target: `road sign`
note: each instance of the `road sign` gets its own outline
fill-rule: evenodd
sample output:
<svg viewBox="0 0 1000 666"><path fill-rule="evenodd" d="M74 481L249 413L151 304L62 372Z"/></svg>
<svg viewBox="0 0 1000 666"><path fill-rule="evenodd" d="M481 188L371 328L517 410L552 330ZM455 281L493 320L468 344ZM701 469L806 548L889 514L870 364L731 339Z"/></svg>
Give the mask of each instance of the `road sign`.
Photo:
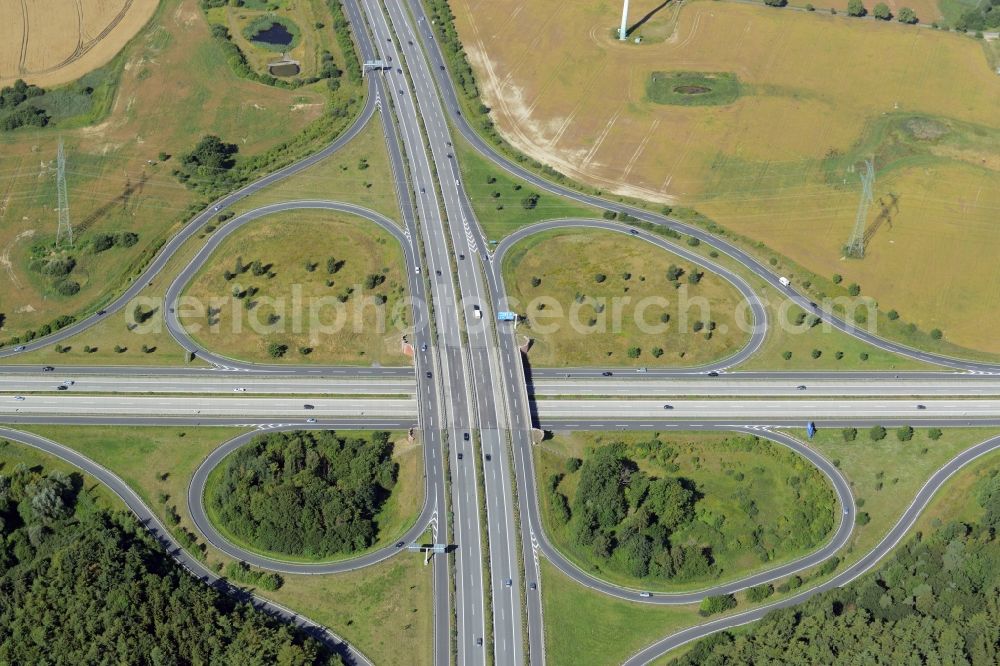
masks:
<svg viewBox="0 0 1000 666"><path fill-rule="evenodd" d="M815 434L817 430L814 422L810 421L807 425L807 435L811 440Z"/></svg>
<svg viewBox="0 0 1000 666"><path fill-rule="evenodd" d="M516 313L508 311L501 311L497 313L497 317L498 321L515 321L517 316Z"/></svg>

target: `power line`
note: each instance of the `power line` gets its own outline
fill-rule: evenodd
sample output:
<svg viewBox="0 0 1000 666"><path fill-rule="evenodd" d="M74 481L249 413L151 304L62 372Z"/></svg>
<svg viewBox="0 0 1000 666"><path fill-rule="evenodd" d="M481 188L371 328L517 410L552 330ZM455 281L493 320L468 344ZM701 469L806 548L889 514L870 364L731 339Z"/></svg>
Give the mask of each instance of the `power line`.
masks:
<svg viewBox="0 0 1000 666"><path fill-rule="evenodd" d="M56 248L62 246L64 239L68 247L72 248L73 242L73 234L69 214L69 208L65 172L65 158L63 141L60 137L58 146L57 161L57 175L58 223L56 239Z"/></svg>
<svg viewBox="0 0 1000 666"><path fill-rule="evenodd" d="M848 257L863 259L865 250L865 223L868 210L872 204L873 200L874 171L872 160L865 160L865 172L861 175L862 187L862 193L857 212L855 224L846 252Z"/></svg>

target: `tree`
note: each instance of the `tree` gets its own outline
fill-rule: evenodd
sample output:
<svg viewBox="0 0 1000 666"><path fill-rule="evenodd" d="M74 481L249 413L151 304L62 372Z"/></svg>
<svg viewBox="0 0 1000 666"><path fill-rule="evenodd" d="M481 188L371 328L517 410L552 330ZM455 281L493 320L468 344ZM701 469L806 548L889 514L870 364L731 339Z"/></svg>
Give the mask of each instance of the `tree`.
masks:
<svg viewBox="0 0 1000 666"><path fill-rule="evenodd" d="M814 359L818 359L822 355L822 351L814 348L811 352L811 357Z"/></svg>
<svg viewBox="0 0 1000 666"><path fill-rule="evenodd" d="M890 309L886 314L887 318L892 321L899 319L899 315L897 311L894 309Z"/></svg>
<svg viewBox="0 0 1000 666"><path fill-rule="evenodd" d="M522 207L526 210L532 210L536 207L540 197L538 194L531 194L531 195L521 200Z"/></svg>
<svg viewBox="0 0 1000 666"><path fill-rule="evenodd" d="M930 335L932 339L937 340L942 340L943 334L941 330L937 328L930 330Z"/></svg>
<svg viewBox="0 0 1000 666"><path fill-rule="evenodd" d="M672 282L678 280L684 273L683 269L675 265L671 264L668 268L666 275L667 280Z"/></svg>
<svg viewBox="0 0 1000 666"><path fill-rule="evenodd" d="M897 16L897 20L902 23L909 24L915 24L919 22L919 20L914 10L908 7L901 7Z"/></svg>
<svg viewBox="0 0 1000 666"><path fill-rule="evenodd" d="M873 441L879 441L883 440L886 436L886 430L882 425L877 425L872 427L869 431L869 438Z"/></svg>
<svg viewBox="0 0 1000 666"><path fill-rule="evenodd" d="M884 2L880 2L873 7L873 15L875 19L887 21L892 19L892 15L890 9Z"/></svg>
<svg viewBox="0 0 1000 666"><path fill-rule="evenodd" d="M787 350L782 353L782 358L787 361L791 359L793 355L792 351Z"/></svg>
<svg viewBox="0 0 1000 666"><path fill-rule="evenodd" d="M764 600L772 595L774 591L773 585L767 583L751 587L746 590L747 601L753 603L757 603Z"/></svg>
<svg viewBox="0 0 1000 666"><path fill-rule="evenodd" d="M629 358L633 359L637 359L641 353L641 348L633 346L628 349L627 354Z"/></svg>
<svg viewBox="0 0 1000 666"><path fill-rule="evenodd" d="M842 275L838 274L834 274L832 277L832 281L836 284L840 284L841 283L843 279ZM856 0L850 0L850 2L854 2Z"/></svg>
<svg viewBox="0 0 1000 666"><path fill-rule="evenodd" d="M787 5L787 0L764 0L765 4L769 6L776 7L783 7Z"/></svg>
<svg viewBox="0 0 1000 666"><path fill-rule="evenodd" d="M848 0L848 15L854 17L862 17L868 13L861 0Z"/></svg>
<svg viewBox="0 0 1000 666"><path fill-rule="evenodd" d="M939 428L931 428L928 432L928 436L931 440L936 441L941 438L942 434L942 430Z"/></svg>
<svg viewBox="0 0 1000 666"><path fill-rule="evenodd" d="M268 345L267 352L271 358L281 358L288 352L288 345L275 342L273 342Z"/></svg>
<svg viewBox="0 0 1000 666"><path fill-rule="evenodd" d="M859 295L861 291L861 287L857 283L853 283L848 286L848 292L850 296L855 297Z"/></svg>
<svg viewBox="0 0 1000 666"><path fill-rule="evenodd" d="M206 135L199 142L192 151L182 156L181 161L183 165L193 172L206 177L215 177L220 172L227 171L235 165L235 155L239 152L236 144L225 143L217 135Z"/></svg>
<svg viewBox="0 0 1000 666"><path fill-rule="evenodd" d="M602 273L599 273L594 275L594 281L599 284L602 283L606 280L606 275Z"/></svg>
<svg viewBox="0 0 1000 666"><path fill-rule="evenodd" d="M855 441L857 437L857 429L852 427L853 428L844 428L842 431L843 438L845 442Z"/></svg>
<svg viewBox="0 0 1000 666"><path fill-rule="evenodd" d="M579 458L571 457L566 460L566 468L569 473L573 473L580 469L583 461Z"/></svg>
<svg viewBox="0 0 1000 666"><path fill-rule="evenodd" d="M651 355L655 358L659 358L664 354L664 350L659 347L653 347L650 351Z"/></svg>
<svg viewBox="0 0 1000 666"><path fill-rule="evenodd" d="M912 440L914 434L914 430L911 426L907 425L901 427L896 430L896 436L899 441L904 442Z"/></svg>

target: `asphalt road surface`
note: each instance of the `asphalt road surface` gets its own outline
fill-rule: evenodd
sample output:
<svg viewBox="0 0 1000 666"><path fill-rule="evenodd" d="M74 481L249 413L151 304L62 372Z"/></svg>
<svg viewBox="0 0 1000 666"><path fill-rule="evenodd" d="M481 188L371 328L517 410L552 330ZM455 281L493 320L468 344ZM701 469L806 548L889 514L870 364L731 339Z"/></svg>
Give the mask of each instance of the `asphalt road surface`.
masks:
<svg viewBox="0 0 1000 666"><path fill-rule="evenodd" d="M68 371L57 375L50 373L39 375L0 375L0 393L52 392L66 381L74 382L66 390L75 393L173 393L196 394L200 393L283 394L325 394L344 395L413 396L416 390L413 378L396 379L316 378L292 376L279 379L230 373L224 376L199 374L159 377L135 375L80 375Z"/></svg>
<svg viewBox="0 0 1000 666"><path fill-rule="evenodd" d="M614 398L646 396L673 396L682 397L705 396L784 396L805 399L820 396L835 397L942 396L976 396L981 397L1000 396L1000 380L985 375L982 382L950 379L920 380L886 380L848 381L837 379L810 379L807 384L784 379L746 380L726 376L707 380L695 379L662 379L652 378L646 381L626 380L615 378L587 379L535 379L531 389L535 396L598 396Z"/></svg>

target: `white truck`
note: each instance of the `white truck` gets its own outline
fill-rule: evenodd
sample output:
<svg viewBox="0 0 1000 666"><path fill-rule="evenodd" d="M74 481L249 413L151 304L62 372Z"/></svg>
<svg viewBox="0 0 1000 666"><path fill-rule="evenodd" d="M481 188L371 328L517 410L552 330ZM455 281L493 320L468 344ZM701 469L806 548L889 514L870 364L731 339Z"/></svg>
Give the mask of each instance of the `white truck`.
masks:
<svg viewBox="0 0 1000 666"><path fill-rule="evenodd" d="M482 312L479 306L477 305L473 305L473 313L475 318L477 319L481 319L482 317Z"/></svg>
<svg viewBox="0 0 1000 666"><path fill-rule="evenodd" d="M786 277L783 276L779 277L779 283L783 286L788 287L790 284L790 280Z"/></svg>

